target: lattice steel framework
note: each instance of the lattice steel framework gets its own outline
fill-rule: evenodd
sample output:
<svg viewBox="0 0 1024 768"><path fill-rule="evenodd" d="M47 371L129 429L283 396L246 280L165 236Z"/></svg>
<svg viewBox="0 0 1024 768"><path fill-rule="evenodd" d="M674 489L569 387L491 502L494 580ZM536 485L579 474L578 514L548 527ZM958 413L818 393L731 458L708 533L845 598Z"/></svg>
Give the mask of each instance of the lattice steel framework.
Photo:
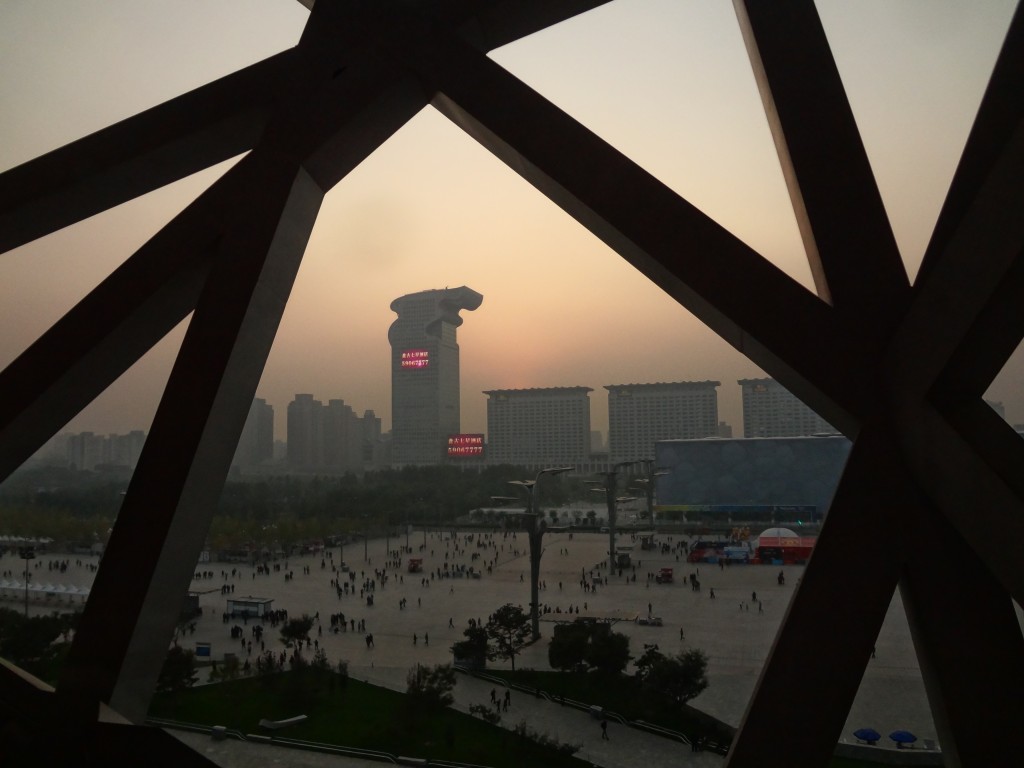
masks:
<svg viewBox="0 0 1024 768"><path fill-rule="evenodd" d="M172 759L159 731L97 722L100 701L137 723L143 716L236 443L324 193L423 107L432 104L855 442L818 545L780 631L727 761L728 766L825 765L837 741L893 592L901 589L947 765L1016 765L1016 729L1024 719L1024 643L1011 601L1024 602L1024 442L983 403L981 395L1024 335L1024 19L1016 12L916 281L907 277L826 39L812 0L734 0L814 275L816 296L487 57L486 52L601 4L601 0L319 0L297 46L0 175L0 250L8 250L248 150L248 154L98 286L0 374L0 478L8 475L189 313L193 314L56 692L45 695L5 668L0 689L7 712L27 712L19 727L79 738L78 744L110 759L142 751L153 764ZM884 525L893 546L879 551L871 533Z"/></svg>

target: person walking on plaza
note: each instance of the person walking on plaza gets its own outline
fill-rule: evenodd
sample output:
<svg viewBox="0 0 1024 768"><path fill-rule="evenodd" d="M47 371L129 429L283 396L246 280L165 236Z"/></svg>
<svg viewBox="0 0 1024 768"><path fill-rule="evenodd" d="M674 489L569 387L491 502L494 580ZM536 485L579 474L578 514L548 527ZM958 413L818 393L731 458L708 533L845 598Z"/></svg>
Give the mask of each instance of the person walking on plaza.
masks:
<svg viewBox="0 0 1024 768"><path fill-rule="evenodd" d="M602 720L601 725L601 738L604 740L610 740L607 731L608 725L607 720Z"/></svg>

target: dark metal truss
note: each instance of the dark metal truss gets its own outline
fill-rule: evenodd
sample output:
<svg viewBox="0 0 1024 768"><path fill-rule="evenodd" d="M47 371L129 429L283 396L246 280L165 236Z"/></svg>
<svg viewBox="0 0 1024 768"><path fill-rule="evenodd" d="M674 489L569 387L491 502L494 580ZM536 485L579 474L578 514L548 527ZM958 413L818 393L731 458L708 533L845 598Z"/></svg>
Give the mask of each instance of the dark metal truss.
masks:
<svg viewBox="0 0 1024 768"><path fill-rule="evenodd" d="M249 153L0 373L0 479L8 475L189 313L193 313L56 692L42 694L5 667L0 679L0 704L21 712L24 731L74 736L98 757L143 750L151 763L171 753L135 726L100 723L101 702L138 723L143 717L237 441L324 194L424 106L433 105L855 442L817 547L768 659L726 764L730 766L826 765L839 736L895 588L900 587L947 766L1018 764L1017 726L1024 721L1024 640L1012 604L1024 602L1024 444L983 402L982 394L1024 335L1024 18L1016 12L916 281L909 283L817 12L811 0L734 0L817 287L812 294L627 158L485 56L488 51L604 3L600 0L318 1L297 46L0 175L0 250L8 250L243 152ZM883 548L872 534L881 527L890 532Z"/></svg>

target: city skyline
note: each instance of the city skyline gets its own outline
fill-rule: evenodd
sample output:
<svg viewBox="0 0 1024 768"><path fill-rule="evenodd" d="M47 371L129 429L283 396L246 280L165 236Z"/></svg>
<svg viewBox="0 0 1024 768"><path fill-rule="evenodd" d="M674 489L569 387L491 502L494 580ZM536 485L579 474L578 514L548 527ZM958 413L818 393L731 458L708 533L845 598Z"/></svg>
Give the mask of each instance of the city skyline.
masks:
<svg viewBox="0 0 1024 768"><path fill-rule="evenodd" d="M276 434L284 434L284 405L300 391L342 398L359 412L372 408L391 428L387 329L394 320L389 304L398 294L470 284L488 299L461 331L463 432L486 432L486 390L716 379L730 381L766 375L429 107L328 194L257 394L275 406ZM730 4L617 1L501 50L493 58L606 139L809 288L811 280L762 108ZM84 2L58 9L28 2L0 7L0 102L5 117L0 169L6 169L294 44L308 13L294 0L234 1L143 8L128 2ZM856 9L835 1L817 3L909 272L914 274L1012 11L1013 2L858 3ZM5 325L0 361L3 367L225 168L225 164L8 253L0 261L0 299ZM147 429L184 328L179 328L62 431L127 432ZM987 396L1004 403L1010 423L1024 422L1022 355L1018 350ZM740 390L729 386L719 401L720 418L739 428ZM599 397L592 402L593 427L607 433L607 402Z"/></svg>

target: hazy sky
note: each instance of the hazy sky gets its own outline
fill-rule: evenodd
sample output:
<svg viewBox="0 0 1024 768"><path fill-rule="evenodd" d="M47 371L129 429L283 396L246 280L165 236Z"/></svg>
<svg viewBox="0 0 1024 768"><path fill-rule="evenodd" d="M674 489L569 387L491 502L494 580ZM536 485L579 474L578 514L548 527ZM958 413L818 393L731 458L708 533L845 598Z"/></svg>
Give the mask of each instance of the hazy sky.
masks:
<svg viewBox="0 0 1024 768"><path fill-rule="evenodd" d="M594 428L607 430L606 384L719 379L720 416L741 433L738 378L764 375L500 162L429 106L327 195L258 392L276 408L278 437L283 437L286 405L298 391L376 411L390 429L389 303L400 294L465 284L485 296L460 329L463 431L486 431L486 389L589 385ZM609 5L493 53L493 58L607 140L798 280L811 285L806 262L731 3L726 0L617 0ZM3 0L0 9L0 171L11 167L295 44L309 13L294 0ZM908 269L915 274L1015 4L1010 0L818 0L819 9ZM0 366L4 366L223 171L219 167L0 256ZM119 432L148 427L184 328L179 328L68 426L75 431ZM1005 403L1010 421L1024 422L1024 354L1019 350L987 395Z"/></svg>

